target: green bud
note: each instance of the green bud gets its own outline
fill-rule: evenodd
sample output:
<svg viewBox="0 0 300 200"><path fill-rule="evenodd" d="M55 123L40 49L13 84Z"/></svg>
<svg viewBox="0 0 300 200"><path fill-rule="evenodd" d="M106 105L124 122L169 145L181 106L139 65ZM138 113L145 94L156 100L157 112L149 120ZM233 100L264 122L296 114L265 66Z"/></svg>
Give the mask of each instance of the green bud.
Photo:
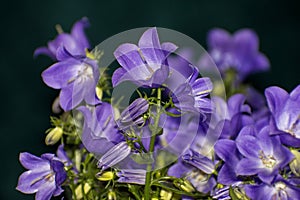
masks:
<svg viewBox="0 0 300 200"><path fill-rule="evenodd" d="M175 180L174 183L175 186L183 190L183 191L190 192L194 192L195 190L193 186L188 180L180 179L179 180Z"/></svg>
<svg viewBox="0 0 300 200"><path fill-rule="evenodd" d="M59 141L63 134L63 129L60 127L56 127L52 129L47 135L45 139L46 146L47 145L53 145Z"/></svg>
<svg viewBox="0 0 300 200"><path fill-rule="evenodd" d="M99 99L102 99L103 95L103 90L99 87L97 85L96 90L96 94Z"/></svg>
<svg viewBox="0 0 300 200"><path fill-rule="evenodd" d="M113 179L114 177L114 173L110 171L106 171L108 172L104 172L100 174L97 174L97 179L101 181L108 181Z"/></svg>
<svg viewBox="0 0 300 200"><path fill-rule="evenodd" d="M83 186L83 184L78 185L75 190L76 198L78 200L82 199L84 195L85 195L89 192L91 188L90 184L86 183L85 182Z"/></svg>
<svg viewBox="0 0 300 200"><path fill-rule="evenodd" d="M117 198L116 193L112 190L111 189L108 193L108 197L107 195L108 199L109 200L117 200Z"/></svg>
<svg viewBox="0 0 300 200"><path fill-rule="evenodd" d="M169 191L167 191L163 189L160 191L160 199L163 200L171 200L173 195L173 193Z"/></svg>
<svg viewBox="0 0 300 200"><path fill-rule="evenodd" d="M289 165L291 170L296 176L300 176L300 152L296 150L291 150L291 154L292 152L295 158L291 161Z"/></svg>

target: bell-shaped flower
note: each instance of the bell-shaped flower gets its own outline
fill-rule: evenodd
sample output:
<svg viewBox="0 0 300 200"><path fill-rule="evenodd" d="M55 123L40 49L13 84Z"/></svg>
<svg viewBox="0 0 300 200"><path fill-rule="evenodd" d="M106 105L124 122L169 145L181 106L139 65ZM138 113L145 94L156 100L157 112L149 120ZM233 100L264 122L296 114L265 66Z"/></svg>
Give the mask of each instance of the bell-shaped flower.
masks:
<svg viewBox="0 0 300 200"><path fill-rule="evenodd" d="M124 139L117 128L116 123L114 119L114 109L111 104L104 102L103 103L90 110L90 109L84 106L79 107L77 110L83 114L84 118L83 130L81 138L83 144L88 151L97 155L102 155L114 146L115 143L119 143Z"/></svg>
<svg viewBox="0 0 300 200"><path fill-rule="evenodd" d="M60 32L57 37L53 40L48 42L48 43L47 47L40 47L35 50L34 55L35 56L42 54L46 55L55 60L56 60L57 52L58 48L62 46L72 55L75 56L84 56L86 53L86 49L90 48L90 45L84 31L85 28L89 27L89 23L88 19L85 17L80 20L76 22L73 26L70 34L68 33Z"/></svg>
<svg viewBox="0 0 300 200"><path fill-rule="evenodd" d="M279 170L284 168L293 159L293 155L288 148L282 145L278 136L270 136L270 127L266 126L261 130L257 133L255 130L247 129L242 133L240 133L236 140L236 145L239 151L244 157L238 163L236 167L236 174L244 176L258 175L259 178L264 182L270 184L273 180L275 176L279 173Z"/></svg>
<svg viewBox="0 0 300 200"><path fill-rule="evenodd" d="M261 183L262 184L252 185L246 185L245 188L246 193L249 198L257 200L294 200L299 199L300 195L300 188L287 180L283 179L281 176L277 176L271 184Z"/></svg>
<svg viewBox="0 0 300 200"><path fill-rule="evenodd" d="M167 42L160 44L158 34L156 28L150 28L144 32L139 40L138 45L127 43L121 45L115 50L114 55L117 60L121 66L121 68L119 68L113 73L112 80L113 86L117 85L124 81L129 80L140 86L144 86L153 87L160 85L164 82L169 75L169 67L167 59L168 56L177 49L177 46L172 43Z"/></svg>
<svg viewBox="0 0 300 200"><path fill-rule="evenodd" d="M284 144L289 145L295 147L300 147L300 103L299 105L300 99L300 86L298 86L289 94L284 90L278 87L274 86L266 89L265 94L267 100L268 106L272 115L272 124L277 130L274 134L279 134L281 140Z"/></svg>
<svg viewBox="0 0 300 200"><path fill-rule="evenodd" d="M117 181L121 183L131 183L143 185L145 184L146 174L146 170L140 169L123 169L116 173L119 178Z"/></svg>
<svg viewBox="0 0 300 200"><path fill-rule="evenodd" d="M90 105L94 105L100 102L96 94L96 86L98 82L100 76L98 66L96 61L89 58L83 57L75 57L70 54L63 46L57 50L58 52L58 57L59 61L51 66L42 73L42 77L44 82L50 87L57 89L61 89L59 97L61 107L66 111L68 111L74 108L82 102L83 100Z"/></svg>
<svg viewBox="0 0 300 200"><path fill-rule="evenodd" d="M121 113L121 114L119 119L117 121L118 127L123 130L125 130L131 127L143 124L145 121L144 117L143 119L143 115L149 108L149 104L147 100L143 98L139 98L135 100Z"/></svg>
<svg viewBox="0 0 300 200"><path fill-rule="evenodd" d="M253 31L249 29L243 29L239 30L232 35L225 30L217 28L212 30L209 32L207 41L208 45L208 50L209 54L212 58L221 72L222 73L231 68L235 70L240 79L243 79L250 74L261 71L266 71L269 67L269 62L265 55L259 52L259 42L257 34ZM209 60L208 55L199 62L205 65L205 60Z"/></svg>
<svg viewBox="0 0 300 200"><path fill-rule="evenodd" d="M52 154L47 153L40 156L42 157L37 157L29 153L25 152L20 154L20 162L28 171L24 172L19 178L18 185L16 189L22 192L27 194L31 194L36 193L35 200L50 200L52 196L56 196L60 195L63 191L61 187L67 177L66 173L64 169L64 164L56 157Z"/></svg>

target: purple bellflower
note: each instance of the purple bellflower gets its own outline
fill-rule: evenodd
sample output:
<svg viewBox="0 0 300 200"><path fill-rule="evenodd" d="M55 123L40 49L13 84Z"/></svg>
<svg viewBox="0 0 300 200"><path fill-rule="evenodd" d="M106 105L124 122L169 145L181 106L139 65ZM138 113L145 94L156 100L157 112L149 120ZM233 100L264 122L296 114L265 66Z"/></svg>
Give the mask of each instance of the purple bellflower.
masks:
<svg viewBox="0 0 300 200"><path fill-rule="evenodd" d="M58 48L58 57L59 61L51 66L42 73L42 77L44 82L50 87L57 89L61 89L59 97L61 107L66 111L68 111L80 104L83 100L90 105L94 105L100 102L96 94L96 85L98 82L100 76L98 66L96 61L89 58L83 57L75 57L68 53L65 48Z"/></svg>
<svg viewBox="0 0 300 200"><path fill-rule="evenodd" d="M238 163L236 167L236 175L242 175L246 176L257 175L264 182L269 184L273 181L275 177L279 172L279 170L284 168L294 157L290 150L282 145L278 136L270 136L270 127L266 126L261 130L257 134L255 127L246 129L241 133L239 135L236 140L236 145L239 151L244 157Z"/></svg>
<svg viewBox="0 0 300 200"><path fill-rule="evenodd" d="M121 142L115 145L104 154L99 160L97 164L98 168L102 169L101 170L101 172L107 169L107 168L115 166L117 164L123 160L130 154L131 150L131 149L126 142Z"/></svg>
<svg viewBox="0 0 300 200"><path fill-rule="evenodd" d="M265 55L258 51L259 41L256 33L249 29L242 29L236 32L231 36L228 32L222 29L214 29L209 32L207 41L208 45L208 50L210 55L217 66L222 73L231 68L235 70L240 78L243 79L248 75L255 72L264 71L269 68L269 62ZM205 60L210 58L204 58Z"/></svg>
<svg viewBox="0 0 300 200"><path fill-rule="evenodd" d="M89 23L88 19L85 17L80 20L76 22L73 26L70 34L62 32L58 34L58 36L53 40L48 42L48 43L47 47L40 47L35 50L34 55L35 56L37 56L41 54L44 54L55 60L56 60L57 53L58 47L59 49L62 45L71 55L76 56L84 56L86 53L86 49L90 48L90 45L86 36L84 32L84 29L88 27Z"/></svg>
<svg viewBox="0 0 300 200"><path fill-rule="evenodd" d="M245 191L248 197L252 199L259 200L294 200L299 199L300 195L300 188L287 180L283 179L279 174L271 184L262 183L258 185L246 185L245 187Z"/></svg>
<svg viewBox="0 0 300 200"><path fill-rule="evenodd" d="M134 44L128 43L122 44L115 50L114 55L117 60L121 66L121 68L119 68L113 73L112 79L113 87L124 81L128 80L132 81L138 85L145 86L153 87L157 85L161 85L165 81L169 75L169 68L167 60L168 56L177 49L177 46L172 43L167 42L160 44L158 34L156 28L150 28L144 32L139 41L138 46Z"/></svg>
<svg viewBox="0 0 300 200"><path fill-rule="evenodd" d="M118 130L114 118L114 110L110 103L103 102L102 104L98 105L91 111L86 107L82 106L77 109L79 111L84 115L84 119L83 132L81 138L83 144L88 151L97 155L102 155L115 145L114 144L121 142L124 138L123 137Z"/></svg>
<svg viewBox="0 0 300 200"><path fill-rule="evenodd" d="M131 183L143 185L145 184L146 172L146 170L140 169L122 169L121 171L117 172L117 176L120 178L117 181L121 183Z"/></svg>
<svg viewBox="0 0 300 200"><path fill-rule="evenodd" d="M139 98L134 101L121 113L120 117L117 121L118 127L123 130L125 130L131 127L132 127L143 124L145 121L143 117L143 114L148 110L149 106L148 102L146 99L142 98Z"/></svg>
<svg viewBox="0 0 300 200"><path fill-rule="evenodd" d="M198 112L202 114L209 113L213 112L213 106L211 101L208 97L209 95L213 89L213 85L210 79L208 78L197 78L199 74L198 68L194 67L193 66L194 71L193 72L187 79L184 83L178 86L173 92L172 96L174 105L183 111L187 111Z"/></svg>
<svg viewBox="0 0 300 200"><path fill-rule="evenodd" d="M28 171L24 172L19 178L18 185L16 189L24 193L29 194L36 193L35 200L50 200L52 196L56 196L60 195L64 190L60 187L66 179L67 175L64 169L64 164L56 157L52 154L43 154L40 158L33 155L29 153L25 152L20 154L20 162Z"/></svg>
<svg viewBox="0 0 300 200"><path fill-rule="evenodd" d="M278 87L274 86L266 89L265 94L267 100L268 106L272 115L272 123L276 130L274 132L275 134L279 134L282 142L287 145L295 147L300 147L300 103L299 105L300 99L300 86L297 87L289 94L284 90Z"/></svg>

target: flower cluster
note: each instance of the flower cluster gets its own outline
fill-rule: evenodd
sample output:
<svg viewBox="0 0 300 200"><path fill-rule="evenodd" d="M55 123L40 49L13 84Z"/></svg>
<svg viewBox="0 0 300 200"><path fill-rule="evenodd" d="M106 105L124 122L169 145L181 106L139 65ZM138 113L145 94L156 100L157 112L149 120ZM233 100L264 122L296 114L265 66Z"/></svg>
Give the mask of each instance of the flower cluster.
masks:
<svg viewBox="0 0 300 200"><path fill-rule="evenodd" d="M268 69L269 61L258 49L258 36L251 30L246 29L238 31L232 36L224 30L214 29L208 33L208 56L201 57L197 67L175 52L181 47L170 41L161 43L157 28L149 28L141 35L137 44L129 43L120 44L112 53L119 65L115 68L110 66L105 70L100 70L98 65L102 50L92 51L84 30L89 24L87 18L83 18L74 24L70 34L62 32L60 27L58 37L48 43L47 47L40 47L35 51L35 55L45 54L55 62L42 73L43 82L50 87L60 90L58 100L54 101L56 117L51 117L52 128L46 131L45 144L54 145L60 142L56 155L47 153L37 157L29 153L20 153L20 162L28 170L20 176L17 189L24 193L36 193L36 199L49 200L53 196L63 195L65 199L128 199L147 200L162 199L166 200L177 199L253 199L258 200L273 199L299 199L300 192L300 85L289 93L279 87L274 86L266 89L264 95L242 82L249 74ZM226 90L227 100L221 97L215 87L216 83L209 77L201 76L201 67L209 68L208 61L213 59L223 78ZM136 88L128 106L121 106L120 99L114 99L111 90L127 82L134 84Z"/></svg>

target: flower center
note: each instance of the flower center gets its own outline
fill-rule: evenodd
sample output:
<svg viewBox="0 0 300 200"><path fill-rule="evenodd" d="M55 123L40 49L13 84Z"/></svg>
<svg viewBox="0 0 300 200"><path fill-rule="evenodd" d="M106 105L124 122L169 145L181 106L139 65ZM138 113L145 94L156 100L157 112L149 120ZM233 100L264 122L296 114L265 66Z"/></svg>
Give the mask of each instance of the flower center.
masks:
<svg viewBox="0 0 300 200"><path fill-rule="evenodd" d="M76 80L76 79L80 79L80 82L84 81L88 79L93 79L93 71L91 66L87 64L83 63L82 65L83 65L81 69L79 69L76 76L68 80L68 83L70 83Z"/></svg>
<svg viewBox="0 0 300 200"><path fill-rule="evenodd" d="M287 187L285 183L281 182L278 182L275 184L275 188L277 192L277 194L281 200L281 198L283 199L287 199L288 195L286 191L286 187Z"/></svg>
<svg viewBox="0 0 300 200"><path fill-rule="evenodd" d="M300 122L300 114L295 121L294 121L289 129L285 130L283 130L291 135L291 136L296 137L295 131L296 133L297 129L298 122L299 124Z"/></svg>
<svg viewBox="0 0 300 200"><path fill-rule="evenodd" d="M273 155L265 155L263 151L261 150L259 154L259 158L260 158L265 167L269 168L273 168L277 162Z"/></svg>

